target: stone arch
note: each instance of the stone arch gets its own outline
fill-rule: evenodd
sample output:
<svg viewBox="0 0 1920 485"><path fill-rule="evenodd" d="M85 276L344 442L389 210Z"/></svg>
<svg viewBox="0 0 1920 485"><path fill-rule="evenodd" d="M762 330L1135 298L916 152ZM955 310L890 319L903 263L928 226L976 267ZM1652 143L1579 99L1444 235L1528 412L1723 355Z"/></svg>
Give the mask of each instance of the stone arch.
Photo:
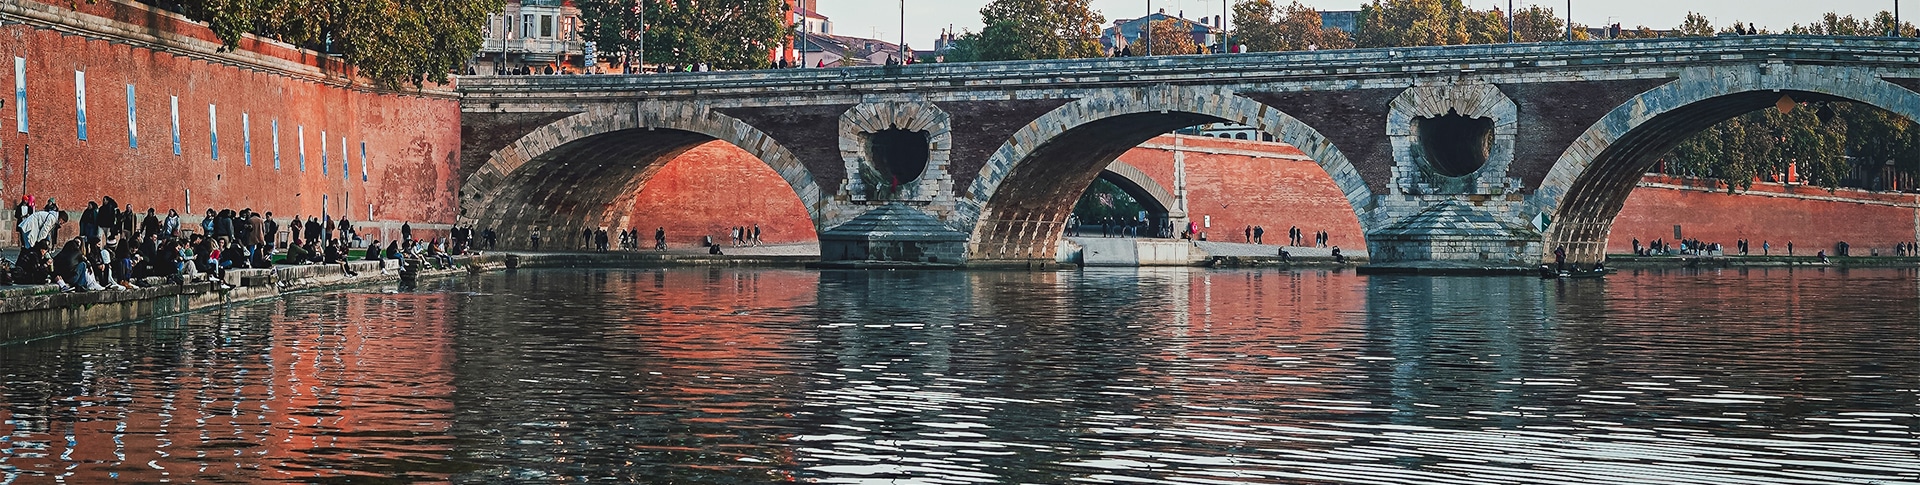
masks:
<svg viewBox="0 0 1920 485"><path fill-rule="evenodd" d="M1676 80L1642 93L1617 107L1577 138L1556 162L1538 190L1528 198L1524 216L1546 226L1540 258L1547 259L1554 248L1565 247L1570 261L1586 263L1602 260L1613 221L1644 172L1687 137L1724 120L1775 104L1783 94L1797 101L1845 100L1872 105L1920 121L1920 94L1883 79L1873 70L1865 68L1770 63L1744 66L1694 67L1683 70Z"/></svg>
<svg viewBox="0 0 1920 485"><path fill-rule="evenodd" d="M583 230L624 224L635 202L632 197L655 171L680 154L700 144L716 140L730 142L764 162L784 179L801 201L819 231L826 199L813 177L794 154L761 131L741 121L692 103L640 103L615 107L599 106L545 125L490 154L488 160L464 180L461 192L462 213L481 227L496 227L507 247L523 247L531 232L538 229L548 241L562 240Z"/></svg>
<svg viewBox="0 0 1920 485"><path fill-rule="evenodd" d="M1099 179L1108 181L1118 186L1129 195L1133 197L1150 211L1163 215L1172 215L1177 207L1175 197L1143 171L1127 163L1116 160L1108 165L1099 175Z"/></svg>
<svg viewBox="0 0 1920 485"><path fill-rule="evenodd" d="M918 177L895 193L886 194L888 199L933 202L944 194L951 194L953 181L947 169L953 144L949 114L934 104L925 102L891 101L856 105L840 117L839 147L847 174L843 191L856 201L872 199L879 187L869 187L866 175L874 173L874 161L869 159L871 136L882 131L900 130L925 134L928 150L925 168Z"/></svg>
<svg viewBox="0 0 1920 485"><path fill-rule="evenodd" d="M1314 128L1280 110L1242 96L1225 87L1158 85L1100 91L1062 106L1027 124L993 153L955 209L961 220L973 223L970 261L1053 261L1072 203L1107 165L1131 148L1172 130L1212 122L1230 122L1246 125L1299 148L1330 174L1360 217L1363 230L1372 228L1373 195L1347 158Z"/></svg>

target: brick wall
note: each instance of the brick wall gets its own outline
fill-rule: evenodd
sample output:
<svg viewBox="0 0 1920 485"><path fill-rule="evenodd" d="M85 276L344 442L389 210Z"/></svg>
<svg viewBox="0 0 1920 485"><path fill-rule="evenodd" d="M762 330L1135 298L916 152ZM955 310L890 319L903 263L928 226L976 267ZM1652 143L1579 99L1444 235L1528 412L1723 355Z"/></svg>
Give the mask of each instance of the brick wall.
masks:
<svg viewBox="0 0 1920 485"><path fill-rule="evenodd" d="M1920 205L1914 195L1845 190L1831 193L1824 189L1804 187L1783 187L1777 184L1757 184L1749 191L1729 196L1725 190L1681 179L1648 176L1630 195L1615 222L1608 243L1608 252L1616 254L1631 253L1632 239L1639 238L1643 243L1658 239L1674 241L1674 225L1681 225L1682 237L1731 246L1741 237L1752 241L1754 255L1763 241L1780 247L1787 241L1795 242L1796 254L1810 255L1820 248L1832 252L1833 243L1844 240L1852 246L1854 255L1869 255L1869 248L1877 248L1885 255L1895 243L1916 240L1916 205Z"/></svg>
<svg viewBox="0 0 1920 485"><path fill-rule="evenodd" d="M760 225L763 242L770 244L817 241L817 235L805 207L790 187L775 171L752 155L726 141L712 141L694 148L670 161L646 181L637 197L630 228L641 228L643 244L650 244L654 228L665 227L671 246L684 246L698 243L703 235L711 235L717 243L726 243L730 227Z"/></svg>
<svg viewBox="0 0 1920 485"><path fill-rule="evenodd" d="M1352 248L1366 247L1356 214L1329 175L1300 151L1287 144L1190 136L1161 136L1120 156L1119 160L1144 171L1172 194L1175 150L1182 152L1186 173L1189 220L1204 225L1210 217L1212 227L1204 229L1210 240L1242 242L1246 226L1263 226L1267 231L1267 243L1285 243L1288 227L1298 227L1310 238L1314 231L1330 232L1330 245Z"/></svg>
<svg viewBox="0 0 1920 485"><path fill-rule="evenodd" d="M133 208L203 212L209 207L251 208L284 218L325 212L360 222L374 220L425 228L455 222L459 144L459 104L448 96L386 93L351 86L330 61L277 43L249 39L238 52L220 53L206 48L211 34L199 25L130 5L103 0L39 24L31 22L0 27L0 87L5 94L0 116L0 194L10 206L24 195L57 199L63 208L76 211L105 194ZM28 133L16 131L15 57L24 61ZM86 138L79 137L76 72L85 72ZM173 149L173 99L178 98L180 153ZM131 84L137 129L129 129L128 88ZM135 40L100 37L109 31L142 36ZM275 168L274 138L277 121L280 159ZM301 168L301 133L305 133L305 170ZM342 143L349 158L343 174ZM137 147L129 145L129 131L136 135Z"/></svg>

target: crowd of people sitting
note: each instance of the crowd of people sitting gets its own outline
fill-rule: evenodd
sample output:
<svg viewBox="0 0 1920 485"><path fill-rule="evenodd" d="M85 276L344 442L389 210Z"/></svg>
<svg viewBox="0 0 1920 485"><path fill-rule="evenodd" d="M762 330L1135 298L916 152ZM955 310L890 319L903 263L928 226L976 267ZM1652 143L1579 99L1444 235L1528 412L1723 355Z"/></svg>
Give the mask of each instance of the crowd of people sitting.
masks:
<svg viewBox="0 0 1920 485"><path fill-rule="evenodd" d="M257 213L250 209L208 209L197 231L182 231L180 214L170 209L163 218L151 207L143 215L109 197L90 203L80 214L77 234L61 238L72 217L49 198L38 210L30 196L15 207L22 249L12 262L0 258L0 284L57 285L64 291L124 290L148 285L146 278L160 278L176 284L209 281L229 287L225 273L232 269L271 269L281 265L338 264L347 276L358 276L350 264L355 247L365 247L364 260L381 262L380 271L386 273L388 260L415 260L426 266L445 268L455 265L452 256L471 252L477 243L490 247L495 239L492 228L476 234L472 227L454 227L448 238L414 239L410 222L401 224L399 239L387 242L363 239L347 217L293 217L283 228L290 237L284 245L278 241L283 227L271 212Z"/></svg>

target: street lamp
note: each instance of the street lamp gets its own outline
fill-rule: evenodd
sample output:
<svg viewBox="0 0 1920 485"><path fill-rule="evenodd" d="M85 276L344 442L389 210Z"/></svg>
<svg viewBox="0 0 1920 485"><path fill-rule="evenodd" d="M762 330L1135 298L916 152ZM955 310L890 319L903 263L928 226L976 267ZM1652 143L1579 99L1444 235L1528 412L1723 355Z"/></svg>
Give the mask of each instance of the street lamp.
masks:
<svg viewBox="0 0 1920 485"><path fill-rule="evenodd" d="M1574 40L1573 35L1573 23L1571 19L1571 8L1572 0L1567 0L1566 25L1566 41L1571 42Z"/></svg>
<svg viewBox="0 0 1920 485"><path fill-rule="evenodd" d="M906 59L906 50L904 24L904 0L900 0L900 28L898 50L901 58L899 62L903 65L907 64Z"/></svg>
<svg viewBox="0 0 1920 485"><path fill-rule="evenodd" d="M1147 10L1147 15L1143 17L1144 23L1142 27L1142 33L1141 38L1144 39L1145 49L1145 56L1152 56L1151 33L1152 21L1151 17L1153 13L1152 0L1146 0Z"/></svg>
<svg viewBox="0 0 1920 485"><path fill-rule="evenodd" d="M1515 14L1514 9L1513 0L1508 0L1508 8L1506 14L1506 22L1509 35L1509 43L1516 43L1516 36L1514 30L1514 18Z"/></svg>

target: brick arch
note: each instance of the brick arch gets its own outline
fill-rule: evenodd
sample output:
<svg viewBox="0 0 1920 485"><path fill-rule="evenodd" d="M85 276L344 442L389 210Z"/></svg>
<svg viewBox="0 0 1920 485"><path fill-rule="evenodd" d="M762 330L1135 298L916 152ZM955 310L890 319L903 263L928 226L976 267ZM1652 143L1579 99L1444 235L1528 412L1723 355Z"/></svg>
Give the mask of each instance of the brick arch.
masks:
<svg viewBox="0 0 1920 485"><path fill-rule="evenodd" d="M1107 166L1098 178L1114 183L1152 212L1164 215L1170 214L1177 205L1174 196L1142 170L1124 162L1116 160Z"/></svg>
<svg viewBox="0 0 1920 485"><path fill-rule="evenodd" d="M667 162L701 144L719 139L739 147L770 166L795 191L818 231L825 198L811 174L790 151L753 126L695 104L661 104L593 109L548 124L491 153L485 164L464 180L461 196L462 214L481 227L496 227L509 247L524 247L531 230L540 230L545 241L569 241L583 229L619 226L634 208L634 197L648 178Z"/></svg>
<svg viewBox="0 0 1920 485"><path fill-rule="evenodd" d="M1372 228L1373 195L1347 158L1332 143L1311 126L1277 109L1239 95L1227 87L1157 86L1104 90L1060 107L1027 124L994 152L957 205L961 220L973 224L970 261L1052 261L1074 201L1103 169L1121 154L1157 136L1181 128L1212 122L1233 122L1253 127L1302 150L1332 176L1358 215L1364 230Z"/></svg>
<svg viewBox="0 0 1920 485"><path fill-rule="evenodd" d="M1920 94L1880 78L1873 70L1842 67L1773 64L1738 67L1688 68L1676 80L1637 95L1616 108L1579 136L1557 161L1538 190L1529 197L1523 216L1531 219L1542 213L1550 216L1540 257L1545 261L1556 247L1566 247L1570 262L1595 262L1605 257L1605 246L1615 217L1644 172L1686 138L1713 125L1742 114L1774 105L1783 94L1800 101L1843 100L1872 105L1920 121Z"/></svg>

